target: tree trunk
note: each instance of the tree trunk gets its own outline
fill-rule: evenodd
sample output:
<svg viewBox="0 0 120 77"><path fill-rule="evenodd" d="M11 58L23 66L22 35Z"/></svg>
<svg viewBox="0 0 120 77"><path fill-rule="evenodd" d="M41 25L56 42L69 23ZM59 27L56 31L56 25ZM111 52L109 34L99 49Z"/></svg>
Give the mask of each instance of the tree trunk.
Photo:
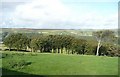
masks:
<svg viewBox="0 0 120 77"><path fill-rule="evenodd" d="M61 48L61 53L63 53L63 48Z"/></svg>
<svg viewBox="0 0 120 77"><path fill-rule="evenodd" d="M61 55L61 49L60 47L59 52Z"/></svg>
<svg viewBox="0 0 120 77"><path fill-rule="evenodd" d="M54 53L54 49L53 50L52 48L51 53Z"/></svg>
<svg viewBox="0 0 120 77"><path fill-rule="evenodd" d="M56 50L56 53L58 53L58 47Z"/></svg>
<svg viewBox="0 0 120 77"><path fill-rule="evenodd" d="M61 53L61 49L59 47L58 49L58 53Z"/></svg>
<svg viewBox="0 0 120 77"><path fill-rule="evenodd" d="M56 53L56 49L53 49L53 53Z"/></svg>
<svg viewBox="0 0 120 77"><path fill-rule="evenodd" d="M65 52L67 55L67 49L66 47Z"/></svg>
<svg viewBox="0 0 120 77"><path fill-rule="evenodd" d="M74 51L72 49L72 54L74 54Z"/></svg>
<svg viewBox="0 0 120 77"><path fill-rule="evenodd" d="M9 48L9 51L11 51L11 48Z"/></svg>
<svg viewBox="0 0 120 77"><path fill-rule="evenodd" d="M17 52L19 50L17 47Z"/></svg>
<svg viewBox="0 0 120 77"><path fill-rule="evenodd" d="M31 51L32 52L35 50L32 48Z"/></svg>
<svg viewBox="0 0 120 77"><path fill-rule="evenodd" d="M96 56L100 55L99 54L100 45L101 41L99 39L98 43L97 50Z"/></svg>
<svg viewBox="0 0 120 77"><path fill-rule="evenodd" d="M9 50L10 52L12 47L10 46L9 46Z"/></svg>

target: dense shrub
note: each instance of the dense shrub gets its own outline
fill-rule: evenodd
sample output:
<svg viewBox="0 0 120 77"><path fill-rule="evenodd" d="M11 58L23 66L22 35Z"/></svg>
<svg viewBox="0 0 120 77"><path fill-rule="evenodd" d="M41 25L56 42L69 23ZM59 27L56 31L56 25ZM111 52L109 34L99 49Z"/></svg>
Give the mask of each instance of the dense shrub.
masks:
<svg viewBox="0 0 120 77"><path fill-rule="evenodd" d="M28 62L24 60L13 60L15 61L11 60L13 61L8 62L8 66L6 67L16 69L21 69L25 67L26 66L31 64L31 62Z"/></svg>

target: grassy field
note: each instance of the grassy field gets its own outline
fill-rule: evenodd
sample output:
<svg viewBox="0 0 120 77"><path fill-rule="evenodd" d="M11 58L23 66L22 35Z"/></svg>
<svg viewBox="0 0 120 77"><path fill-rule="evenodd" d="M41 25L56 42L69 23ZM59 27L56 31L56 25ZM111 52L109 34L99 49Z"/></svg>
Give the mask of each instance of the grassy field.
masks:
<svg viewBox="0 0 120 77"><path fill-rule="evenodd" d="M2 61L3 75L7 75L14 74L12 75L25 74L42 75L117 75L118 73L118 58L116 57L95 56L85 55L74 55L56 54L44 53L40 53L20 52L12 52L2 51Z"/></svg>

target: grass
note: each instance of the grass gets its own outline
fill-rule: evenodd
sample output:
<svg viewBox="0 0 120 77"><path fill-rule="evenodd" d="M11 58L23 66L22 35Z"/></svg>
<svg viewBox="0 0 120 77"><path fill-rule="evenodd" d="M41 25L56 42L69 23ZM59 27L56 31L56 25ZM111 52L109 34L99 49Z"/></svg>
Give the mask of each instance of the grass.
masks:
<svg viewBox="0 0 120 77"><path fill-rule="evenodd" d="M84 55L73 55L57 54L43 53L39 53L19 52L10 52L4 51L2 52L4 57L2 59L2 68L9 70L15 71L17 72L21 72L29 74L40 75L117 75L118 73L118 58L116 57L110 57L100 56ZM31 64L23 66L23 68L17 68L19 69L13 68L11 68L10 62L16 63L15 62L23 61L23 60L27 62L31 62L29 63ZM6 71L8 72L4 71L3 70L4 74L11 74L13 73ZM16 74L18 73L14 73L12 74ZM6 53L7 55L7 56L5 55Z"/></svg>

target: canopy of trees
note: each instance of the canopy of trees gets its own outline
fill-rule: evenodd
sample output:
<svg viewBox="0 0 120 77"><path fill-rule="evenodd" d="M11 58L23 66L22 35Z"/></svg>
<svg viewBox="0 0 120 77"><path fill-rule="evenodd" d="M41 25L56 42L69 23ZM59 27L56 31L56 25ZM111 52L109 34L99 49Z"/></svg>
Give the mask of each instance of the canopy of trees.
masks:
<svg viewBox="0 0 120 77"><path fill-rule="evenodd" d="M11 48L17 48L15 49L20 50L25 49L26 51L27 47L28 45L29 47L29 41L31 41L27 38L28 37L23 34L19 33L15 34L14 32L13 34L9 34L4 40L4 44L8 47L9 47L9 50L11 50Z"/></svg>
<svg viewBox="0 0 120 77"><path fill-rule="evenodd" d="M4 41L4 43L9 49L9 50L13 49L20 50L28 50L28 48L29 48L31 52L42 52L40 53L46 52L53 53L70 54L81 54L85 55L83 54L90 55L97 55L101 56L99 55L114 56L120 56L119 54L120 52L117 52L117 45L115 45L112 43L107 42L107 43L103 41L107 41L111 39L108 39L108 36L112 38L114 35L115 34L111 31L103 31L105 32L100 31L98 32L93 33L94 35L97 39L98 40L89 40L83 39L76 37L78 38L68 35L47 35L41 34L27 35L24 33L13 33L9 34L5 37L3 43ZM98 50L98 46L99 44L99 48Z"/></svg>

